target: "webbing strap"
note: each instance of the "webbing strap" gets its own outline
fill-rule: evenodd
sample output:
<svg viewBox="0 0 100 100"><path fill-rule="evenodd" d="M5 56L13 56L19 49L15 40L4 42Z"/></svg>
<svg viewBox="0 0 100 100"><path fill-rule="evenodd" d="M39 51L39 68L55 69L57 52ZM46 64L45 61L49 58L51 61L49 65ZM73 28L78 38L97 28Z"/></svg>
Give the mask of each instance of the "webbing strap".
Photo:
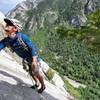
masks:
<svg viewBox="0 0 100 100"><path fill-rule="evenodd" d="M20 36L18 38L18 42L22 45L25 50L28 50L28 47L27 46L22 39L21 33Z"/></svg>

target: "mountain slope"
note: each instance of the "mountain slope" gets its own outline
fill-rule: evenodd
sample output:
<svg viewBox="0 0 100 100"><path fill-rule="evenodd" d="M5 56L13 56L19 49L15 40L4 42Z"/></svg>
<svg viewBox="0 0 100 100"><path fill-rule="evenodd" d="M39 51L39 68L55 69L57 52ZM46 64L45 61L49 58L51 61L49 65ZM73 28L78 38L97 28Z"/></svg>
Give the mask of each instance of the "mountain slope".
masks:
<svg viewBox="0 0 100 100"><path fill-rule="evenodd" d="M53 25L62 23L67 25L67 23L68 23L76 27L78 27L84 23L87 19L87 17L86 16L97 9L99 9L100 5L100 0L26 0L19 4L6 15L9 17L11 17L19 19L22 23L24 27L25 30L33 30L33 31L40 28L49 28Z"/></svg>
<svg viewBox="0 0 100 100"><path fill-rule="evenodd" d="M48 82L45 79L46 89L42 94L39 94L34 90L30 88L29 87L33 84L31 79L29 75L23 70L21 65L20 65L5 52L3 50L0 54L0 100L24 100L22 99L27 100L42 100L40 99L45 100L70 100L71 97L67 94L64 94L63 91L62 91L58 88L52 84Z"/></svg>

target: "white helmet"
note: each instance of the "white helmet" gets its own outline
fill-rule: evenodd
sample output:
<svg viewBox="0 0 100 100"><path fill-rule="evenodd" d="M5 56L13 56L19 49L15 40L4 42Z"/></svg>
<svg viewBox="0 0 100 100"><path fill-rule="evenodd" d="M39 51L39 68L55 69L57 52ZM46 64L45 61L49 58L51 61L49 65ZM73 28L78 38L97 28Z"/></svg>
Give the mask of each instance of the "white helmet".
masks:
<svg viewBox="0 0 100 100"><path fill-rule="evenodd" d="M22 26L20 22L21 21L19 21L16 19L14 19L4 18L4 20L6 23L6 24L14 26L19 30L17 31L21 31L22 30Z"/></svg>

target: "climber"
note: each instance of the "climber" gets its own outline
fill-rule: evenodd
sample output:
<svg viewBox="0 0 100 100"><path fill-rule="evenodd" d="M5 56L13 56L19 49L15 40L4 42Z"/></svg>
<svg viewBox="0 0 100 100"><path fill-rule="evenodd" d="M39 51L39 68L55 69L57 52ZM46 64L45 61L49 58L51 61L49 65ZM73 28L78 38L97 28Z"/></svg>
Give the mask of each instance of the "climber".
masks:
<svg viewBox="0 0 100 100"><path fill-rule="evenodd" d="M22 33L21 34L22 27L21 23L18 20L14 19L4 18L4 20L6 23L5 30L5 34L8 36L6 37L0 41L0 50L4 49L6 47L10 47L11 51L14 52L23 59L23 62L27 62L27 64L29 67L29 72L32 77L33 78L35 82L35 86L36 86L39 93L42 93L44 91L45 87L44 81L42 76L39 71L39 68L37 62L38 62L38 58L37 55L36 50L32 43L27 36L28 35L26 35Z"/></svg>

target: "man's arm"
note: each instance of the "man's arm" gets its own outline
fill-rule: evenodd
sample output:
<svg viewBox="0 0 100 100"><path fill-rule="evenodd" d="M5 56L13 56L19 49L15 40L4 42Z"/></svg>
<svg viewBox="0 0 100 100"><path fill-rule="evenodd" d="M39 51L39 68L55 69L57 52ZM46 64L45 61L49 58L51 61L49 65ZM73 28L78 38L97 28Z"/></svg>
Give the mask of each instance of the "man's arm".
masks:
<svg viewBox="0 0 100 100"><path fill-rule="evenodd" d="M34 68L36 65L36 50L32 43L29 39L25 34L22 34L22 38L25 44L30 48L32 56L32 64Z"/></svg>

